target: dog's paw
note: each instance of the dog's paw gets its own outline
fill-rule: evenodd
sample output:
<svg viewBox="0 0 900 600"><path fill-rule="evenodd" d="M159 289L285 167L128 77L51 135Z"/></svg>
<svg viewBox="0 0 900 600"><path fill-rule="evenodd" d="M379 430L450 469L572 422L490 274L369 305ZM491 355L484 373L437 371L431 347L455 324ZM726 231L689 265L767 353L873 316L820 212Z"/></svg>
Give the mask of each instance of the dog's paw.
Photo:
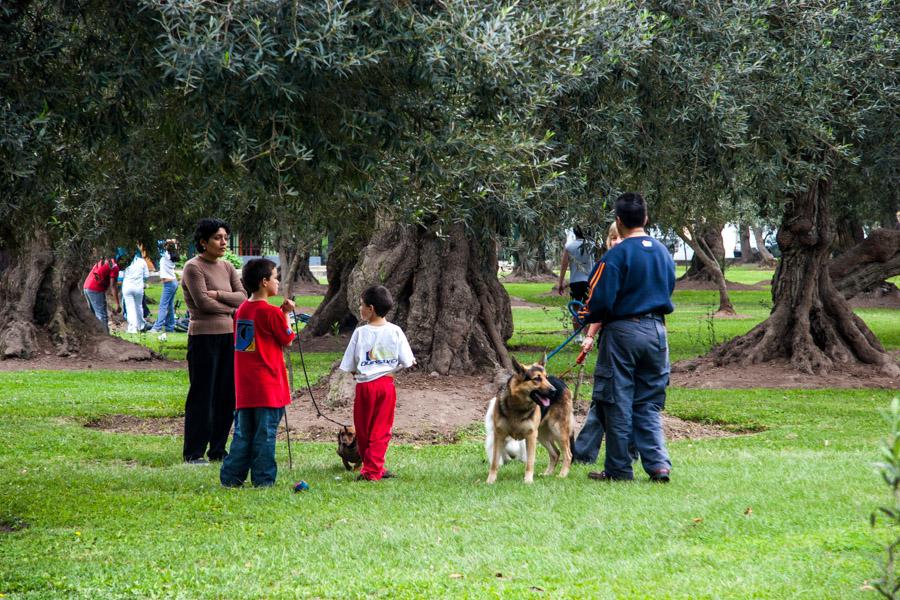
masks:
<svg viewBox="0 0 900 600"><path fill-rule="evenodd" d="M488 485L491 485L495 483L496 479L496 475L489 475L485 483Z"/></svg>
<svg viewBox="0 0 900 600"><path fill-rule="evenodd" d="M533 484L533 474L527 474L524 479L524 483L529 484Z"/></svg>

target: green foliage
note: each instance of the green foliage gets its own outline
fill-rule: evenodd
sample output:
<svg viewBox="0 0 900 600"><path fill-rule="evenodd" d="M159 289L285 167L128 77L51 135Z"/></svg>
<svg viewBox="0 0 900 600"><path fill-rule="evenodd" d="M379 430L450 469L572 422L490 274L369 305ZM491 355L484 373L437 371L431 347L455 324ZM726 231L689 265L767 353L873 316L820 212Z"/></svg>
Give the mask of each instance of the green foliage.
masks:
<svg viewBox="0 0 900 600"><path fill-rule="evenodd" d="M227 261L236 269L241 269L243 264L240 257L229 250L228 249L223 257L223 260Z"/></svg>
<svg viewBox="0 0 900 600"><path fill-rule="evenodd" d="M900 398L896 397L892 400L890 408L884 415L889 431L887 438L881 443L881 461L875 466L891 493L891 504L880 506L877 511L872 513L870 520L873 528L880 516L894 527L900 526ZM886 558L884 559L882 577L871 583L883 597L893 599L900 596L900 580L895 565L897 552L900 547L900 537L896 537L886 548Z"/></svg>

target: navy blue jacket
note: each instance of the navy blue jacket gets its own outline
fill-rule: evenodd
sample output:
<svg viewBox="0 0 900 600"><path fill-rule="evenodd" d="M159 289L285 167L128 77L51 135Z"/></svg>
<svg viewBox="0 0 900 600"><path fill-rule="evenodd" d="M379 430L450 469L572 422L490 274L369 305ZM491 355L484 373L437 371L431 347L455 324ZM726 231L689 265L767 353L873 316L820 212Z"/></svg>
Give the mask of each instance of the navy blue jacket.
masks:
<svg viewBox="0 0 900 600"><path fill-rule="evenodd" d="M611 322L619 319L651 313L670 314L674 309L671 298L675 283L675 264L666 247L648 235L626 239L607 252L594 267L589 280L589 296L582 314L588 322Z"/></svg>

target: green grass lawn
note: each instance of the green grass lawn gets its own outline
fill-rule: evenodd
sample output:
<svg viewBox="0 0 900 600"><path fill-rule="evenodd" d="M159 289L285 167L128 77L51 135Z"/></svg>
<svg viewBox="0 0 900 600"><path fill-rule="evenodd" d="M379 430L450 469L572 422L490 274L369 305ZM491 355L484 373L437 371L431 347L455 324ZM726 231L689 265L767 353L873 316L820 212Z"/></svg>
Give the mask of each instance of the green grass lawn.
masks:
<svg viewBox="0 0 900 600"><path fill-rule="evenodd" d="M400 478L375 484L353 482L341 468L332 444L295 444L295 472L287 473L285 444L278 444L279 485L267 490L219 488L216 466L191 467L181 464L179 437L113 434L82 426L99 415L181 416L188 381L184 370L118 371L0 372L0 591L8 598L441 597L832 598L875 597L861 586L878 576L882 546L895 532L867 524L872 509L889 501L889 492L872 469L886 427L879 415L894 393L880 390L670 390L668 412L682 418L753 431L749 436L672 442L673 482L667 486L649 484L642 475L634 484L599 484L586 479L587 467L575 466L568 480L538 477L533 487L522 485L523 465L508 465L493 488L483 484L487 469L478 433L448 446L393 445L387 459ZM744 320L711 321L716 292L677 292L669 327L673 359L700 354L711 343L745 331L768 314L770 300L767 291L734 292L733 299ZM514 310L516 354L528 359L562 340L566 328L562 298L541 296L548 284L508 284L510 293L546 307ZM889 348L900 347L896 311L858 310ZM315 382L340 353L306 353L306 363ZM175 333L163 350L174 358L183 358L187 336ZM290 483L302 478L311 483L311 492L291 494ZM156 349L156 336L133 336ZM563 365L575 357L571 347L559 359ZM538 450L538 470L546 465L546 452Z"/></svg>
<svg viewBox="0 0 900 600"><path fill-rule="evenodd" d="M352 482L340 467L331 444L296 444L294 473L285 472L285 445L278 447L283 472L272 490L223 490L217 484L217 467L190 467L180 464L180 438L112 434L81 427L89 418L105 414L180 415L187 381L182 371L0 373L0 522L17 531L0 533L0 593L10 597L434 597L447 596L654 597L855 597L864 581L876 575L879 546L888 533L868 527L867 514L888 496L871 467L883 426L877 412L890 402L889 391L671 391L669 411L679 416L765 430L748 436L672 443L675 477L669 487L646 483L604 485L586 480L586 467L576 467L568 480L539 478L532 488L521 484L522 464L506 467L494 488L482 484L487 469L479 442L423 447L395 445L388 456L400 479L374 484ZM288 484L301 477L311 483L311 492L293 495Z"/></svg>

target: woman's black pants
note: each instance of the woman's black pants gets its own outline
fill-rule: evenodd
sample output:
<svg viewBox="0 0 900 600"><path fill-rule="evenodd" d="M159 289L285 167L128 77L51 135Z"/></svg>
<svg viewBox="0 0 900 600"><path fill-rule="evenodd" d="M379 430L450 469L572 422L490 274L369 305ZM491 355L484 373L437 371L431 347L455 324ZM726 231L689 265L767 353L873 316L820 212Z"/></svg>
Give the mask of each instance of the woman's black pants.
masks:
<svg viewBox="0 0 900 600"><path fill-rule="evenodd" d="M203 458L208 446L208 460L222 460L226 455L226 443L233 422L235 406L234 361L234 334L188 335L187 358L190 384L185 406L185 423L183 457L185 461Z"/></svg>

